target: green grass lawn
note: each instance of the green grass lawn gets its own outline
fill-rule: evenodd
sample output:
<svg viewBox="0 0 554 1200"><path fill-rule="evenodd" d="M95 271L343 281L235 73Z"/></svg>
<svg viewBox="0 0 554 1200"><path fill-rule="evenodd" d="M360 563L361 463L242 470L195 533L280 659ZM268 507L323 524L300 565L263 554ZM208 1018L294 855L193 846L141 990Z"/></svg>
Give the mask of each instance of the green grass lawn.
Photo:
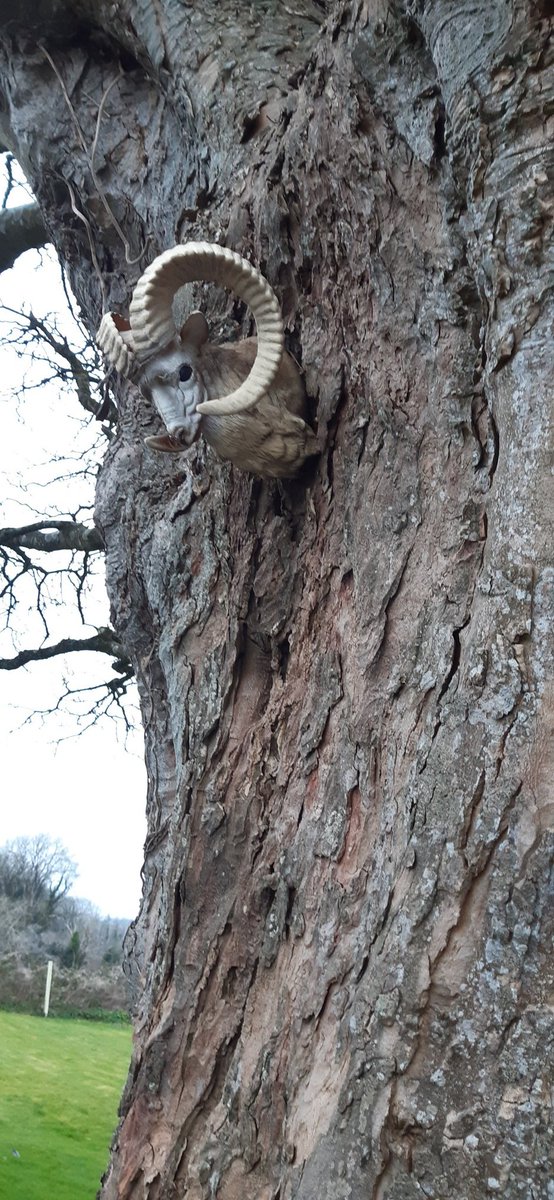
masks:
<svg viewBox="0 0 554 1200"><path fill-rule="evenodd" d="M9 1200L94 1200L101 1176L107 1165L110 1142L117 1120L117 1109L131 1054L131 1028L77 1020L36 1017L0 1011L0 1198Z"/></svg>

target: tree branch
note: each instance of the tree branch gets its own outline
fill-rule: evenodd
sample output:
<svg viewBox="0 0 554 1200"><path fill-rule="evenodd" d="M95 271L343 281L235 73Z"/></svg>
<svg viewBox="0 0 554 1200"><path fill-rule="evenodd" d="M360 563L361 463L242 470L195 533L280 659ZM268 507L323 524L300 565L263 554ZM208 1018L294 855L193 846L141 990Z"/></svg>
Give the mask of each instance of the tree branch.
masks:
<svg viewBox="0 0 554 1200"><path fill-rule="evenodd" d="M0 545L13 549L24 548L46 552L63 551L81 551L87 553L105 550L101 533L95 528L88 527L81 523L67 520L43 520L25 526L0 529Z"/></svg>
<svg viewBox="0 0 554 1200"><path fill-rule="evenodd" d="M102 375L96 377L94 365L83 361L83 351L76 354L65 337L57 330L56 326L36 317L34 313L15 310L4 304L2 311L16 318L18 334L12 333L7 339L10 343L32 346L35 342L53 352L67 363L76 389L79 402L85 410L99 420L108 420L112 425L117 421L117 411L114 404L104 395L100 401L93 395L93 389L102 385ZM93 343L87 341L87 347L93 350L98 366L100 363L99 353ZM56 374L65 381L65 369L56 367Z"/></svg>
<svg viewBox="0 0 554 1200"><path fill-rule="evenodd" d="M60 335L56 337L53 332L45 323L31 312L27 314L21 314L27 319L30 331L37 331L50 348L68 363L75 385L79 402L85 410L96 417L99 409L98 400L93 397L91 389L91 377L87 368L80 357L72 351L66 339Z"/></svg>
<svg viewBox="0 0 554 1200"><path fill-rule="evenodd" d="M17 258L27 250L40 247L51 241L51 237L46 227L38 204L34 203L4 210L0 212L0 272L12 267Z"/></svg>
<svg viewBox="0 0 554 1200"><path fill-rule="evenodd" d="M97 630L96 634L86 639L66 638L51 646L38 648L34 650L23 650L12 658L6 659L0 659L0 670L14 670L26 665L31 662L44 660L60 655L77 651L101 652L109 655L116 660L113 667L123 674L129 670L129 663L122 645L113 630L104 627Z"/></svg>

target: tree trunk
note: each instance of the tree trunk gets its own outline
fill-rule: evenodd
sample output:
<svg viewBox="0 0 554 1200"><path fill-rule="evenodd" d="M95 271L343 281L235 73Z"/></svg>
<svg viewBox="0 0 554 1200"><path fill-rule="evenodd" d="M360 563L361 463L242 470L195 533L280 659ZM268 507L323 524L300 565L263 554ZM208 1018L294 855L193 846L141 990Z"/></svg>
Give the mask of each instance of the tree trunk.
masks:
<svg viewBox="0 0 554 1200"><path fill-rule="evenodd" d="M551 151L553 71L548 65L549 6L518 0L243 3L45 0L4 17L1 71L6 113L0 132L22 160L92 329L105 308L127 310L131 289L149 260L176 241L220 240L260 266L282 300L292 353L302 362L322 456L298 481L265 485L223 463L202 443L181 456L155 456L142 443L160 424L131 384L120 386L120 431L108 450L98 487L98 521L105 540L114 626L136 668L143 708L149 783L143 902L127 948L137 1005L134 1056L102 1200L316 1200L410 1200L417 1197L546 1197L549 1193L547 1056L552 1030L547 905L551 827L552 642L549 638L548 331L553 304L543 267L553 206L546 170ZM212 322L229 310L229 298L212 288L195 290Z"/></svg>

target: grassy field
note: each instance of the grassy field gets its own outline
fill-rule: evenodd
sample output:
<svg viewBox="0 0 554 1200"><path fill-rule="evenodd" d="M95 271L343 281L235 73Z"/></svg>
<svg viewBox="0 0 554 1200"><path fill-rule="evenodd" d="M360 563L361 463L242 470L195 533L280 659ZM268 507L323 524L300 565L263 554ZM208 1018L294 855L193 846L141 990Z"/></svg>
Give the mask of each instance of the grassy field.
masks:
<svg viewBox="0 0 554 1200"><path fill-rule="evenodd" d="M117 1122L117 1109L131 1054L130 1027L118 1027L79 1020L47 1018L0 1012L0 1197L12 1200L93 1200L107 1164L110 1141Z"/></svg>

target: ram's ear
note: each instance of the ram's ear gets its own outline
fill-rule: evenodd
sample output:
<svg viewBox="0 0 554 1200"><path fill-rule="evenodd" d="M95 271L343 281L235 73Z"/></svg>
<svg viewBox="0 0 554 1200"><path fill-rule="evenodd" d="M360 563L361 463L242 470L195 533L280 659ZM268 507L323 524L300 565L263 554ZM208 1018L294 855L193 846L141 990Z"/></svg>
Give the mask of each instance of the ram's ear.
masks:
<svg viewBox="0 0 554 1200"><path fill-rule="evenodd" d="M149 436L144 439L145 445L151 449L162 452L177 453L181 453L187 448L168 435L166 435Z"/></svg>
<svg viewBox="0 0 554 1200"><path fill-rule="evenodd" d="M209 329L207 321L202 312L198 311L194 311L189 316L180 331L180 338L181 342L191 345L196 349L200 349L203 344L208 340L209 334Z"/></svg>

